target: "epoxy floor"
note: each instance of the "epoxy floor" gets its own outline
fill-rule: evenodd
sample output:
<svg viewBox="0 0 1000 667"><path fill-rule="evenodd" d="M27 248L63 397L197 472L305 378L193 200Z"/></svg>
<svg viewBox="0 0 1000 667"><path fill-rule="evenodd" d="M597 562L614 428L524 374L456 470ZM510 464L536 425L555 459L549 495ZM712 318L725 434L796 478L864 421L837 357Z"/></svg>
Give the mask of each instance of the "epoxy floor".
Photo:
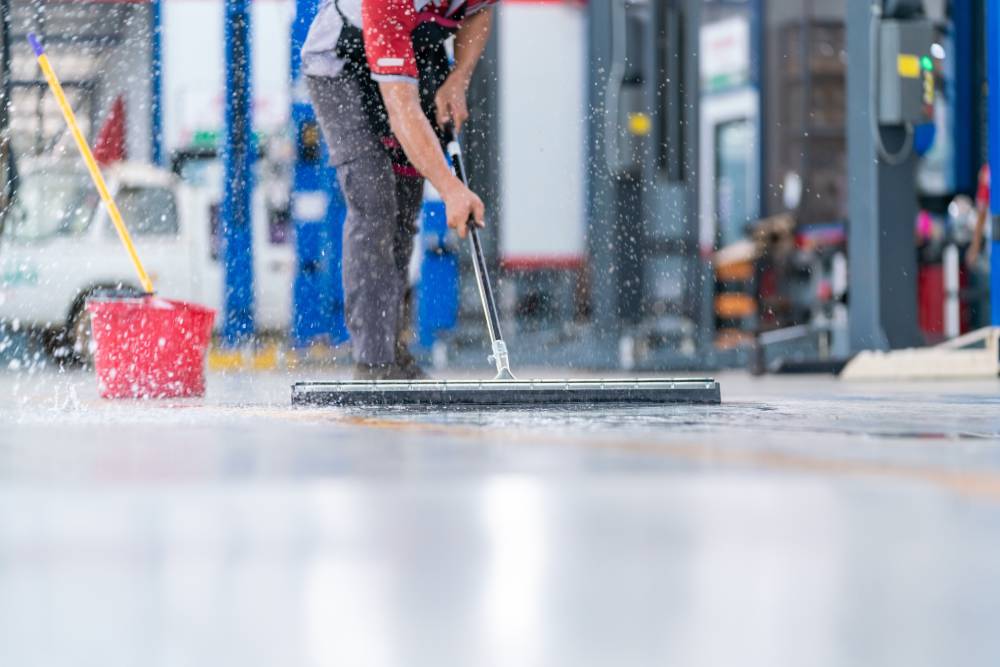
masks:
<svg viewBox="0 0 1000 667"><path fill-rule="evenodd" d="M1000 656L1000 382L878 385L840 383L830 378L752 379L740 375L722 376L724 406L606 411L602 412L403 413L288 408L288 385L318 374L212 377L205 401L110 403L99 401L89 374L0 374L0 665L186 666L191 665L625 666L636 665L998 665Z"/></svg>

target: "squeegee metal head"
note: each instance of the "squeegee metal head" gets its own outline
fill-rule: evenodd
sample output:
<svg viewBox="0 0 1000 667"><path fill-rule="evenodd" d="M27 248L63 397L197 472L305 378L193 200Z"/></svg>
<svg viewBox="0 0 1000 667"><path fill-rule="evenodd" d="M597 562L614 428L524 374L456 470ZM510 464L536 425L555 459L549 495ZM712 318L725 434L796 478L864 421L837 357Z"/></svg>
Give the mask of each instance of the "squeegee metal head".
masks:
<svg viewBox="0 0 1000 667"><path fill-rule="evenodd" d="M339 381L298 383L292 386L292 405L401 407L412 406L439 407L495 408L512 407L551 407L601 405L642 406L677 404L719 404L721 400L719 383L711 379L638 379L632 380L429 381L397 381L375 382Z"/></svg>

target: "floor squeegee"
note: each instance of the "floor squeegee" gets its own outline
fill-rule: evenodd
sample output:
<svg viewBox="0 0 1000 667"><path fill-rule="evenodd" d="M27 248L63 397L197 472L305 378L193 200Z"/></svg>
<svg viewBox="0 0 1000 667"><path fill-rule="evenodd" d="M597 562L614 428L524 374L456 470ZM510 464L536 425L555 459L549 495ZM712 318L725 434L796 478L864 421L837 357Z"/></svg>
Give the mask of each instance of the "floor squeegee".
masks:
<svg viewBox="0 0 1000 667"><path fill-rule="evenodd" d="M490 361L495 365L497 374L493 380L350 381L306 382L293 384L292 405L334 406L435 407L499 408L610 405L717 404L721 402L720 385L714 379L671 379L657 378L627 379L519 380L511 373L509 352L501 331L500 320L477 225L470 223L468 236L475 274L491 342ZM450 125L446 128L447 152L455 175L468 185L461 147Z"/></svg>

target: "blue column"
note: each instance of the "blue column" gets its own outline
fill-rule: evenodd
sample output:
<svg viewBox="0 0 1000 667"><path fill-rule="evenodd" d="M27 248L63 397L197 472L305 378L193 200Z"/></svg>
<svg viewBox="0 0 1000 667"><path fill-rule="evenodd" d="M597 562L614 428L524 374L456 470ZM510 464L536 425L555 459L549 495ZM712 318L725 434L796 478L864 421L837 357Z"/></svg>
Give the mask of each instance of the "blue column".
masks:
<svg viewBox="0 0 1000 667"><path fill-rule="evenodd" d="M953 78L952 88L954 92L954 118L958 120L953 123L954 163L955 190L972 196L976 189L976 177L982 164L976 137L980 128L978 108L979 90L982 71L977 52L978 39L976 33L982 29L982 24L976 20L977 9L974 2L952 2L953 34L953 54L949 54L949 71Z"/></svg>
<svg viewBox="0 0 1000 667"><path fill-rule="evenodd" d="M296 0L296 14L291 33L292 122L296 140L296 158L294 163L291 199L292 220L295 231L297 269L293 287L293 307L291 327L291 342L294 347L303 348L316 343L340 343L348 338L344 316L344 300L342 282L342 231L346 208L337 181L336 172L328 163L328 154L309 98L301 71L300 51L317 10L317 0Z"/></svg>
<svg viewBox="0 0 1000 667"><path fill-rule="evenodd" d="M157 165L163 165L162 63L162 0L151 0L150 5L151 57L150 79L151 147L151 161Z"/></svg>
<svg viewBox="0 0 1000 667"><path fill-rule="evenodd" d="M459 308L459 255L448 230L444 203L438 198L425 198L422 211L421 230L422 251L421 274L416 296L416 327L420 346L429 350L441 336L456 326Z"/></svg>
<svg viewBox="0 0 1000 667"><path fill-rule="evenodd" d="M1000 0L987 0L986 28L987 36L988 98L988 124L989 158L991 173L991 211L992 217L991 272L990 284L991 294L991 324L996 327L1000 325L1000 93L1000 35Z"/></svg>
<svg viewBox="0 0 1000 667"><path fill-rule="evenodd" d="M252 179L251 96L250 0L225 0L225 72L226 76L225 119L225 131L223 151L224 173L224 191L221 209L221 220L223 236L224 293L223 339L227 346L235 347L250 341L254 333L254 305L251 208Z"/></svg>

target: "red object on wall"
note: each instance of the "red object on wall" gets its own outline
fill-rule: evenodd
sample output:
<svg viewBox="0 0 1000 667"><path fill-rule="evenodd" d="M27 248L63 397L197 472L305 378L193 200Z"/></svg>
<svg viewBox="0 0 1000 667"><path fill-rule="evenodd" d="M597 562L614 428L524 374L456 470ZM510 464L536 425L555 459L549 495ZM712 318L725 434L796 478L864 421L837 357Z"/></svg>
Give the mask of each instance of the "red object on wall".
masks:
<svg viewBox="0 0 1000 667"><path fill-rule="evenodd" d="M127 156L126 141L126 113L124 100L122 96L117 96L101 128L94 146L93 153L97 162L102 165L106 165L116 162L125 160Z"/></svg>
<svg viewBox="0 0 1000 667"><path fill-rule="evenodd" d="M945 333L944 318L945 288L943 266L939 264L920 266L918 276L918 315L919 327L929 343L938 342L943 339Z"/></svg>

